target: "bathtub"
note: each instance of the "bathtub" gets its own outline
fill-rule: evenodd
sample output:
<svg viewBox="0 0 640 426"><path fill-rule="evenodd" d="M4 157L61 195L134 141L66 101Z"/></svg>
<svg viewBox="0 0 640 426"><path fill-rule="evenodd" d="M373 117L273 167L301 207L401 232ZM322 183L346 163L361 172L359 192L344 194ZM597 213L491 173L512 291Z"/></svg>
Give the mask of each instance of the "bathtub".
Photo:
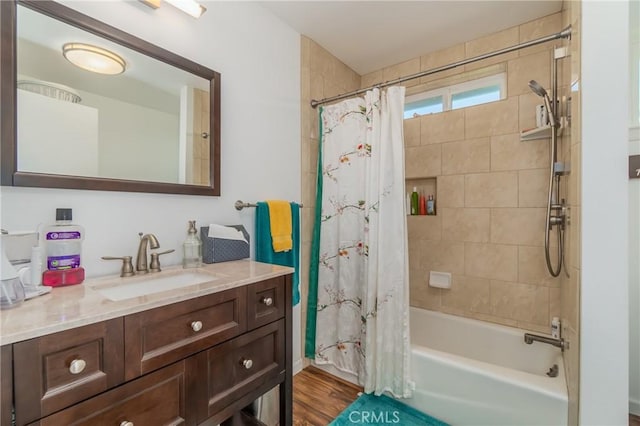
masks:
<svg viewBox="0 0 640 426"><path fill-rule="evenodd" d="M559 349L539 342L528 345L523 342L523 330L411 307L412 376L416 386L413 397L402 401L418 409L453 425L567 425L568 401L562 356ZM553 364L558 364L558 376L553 379L545 374Z"/></svg>

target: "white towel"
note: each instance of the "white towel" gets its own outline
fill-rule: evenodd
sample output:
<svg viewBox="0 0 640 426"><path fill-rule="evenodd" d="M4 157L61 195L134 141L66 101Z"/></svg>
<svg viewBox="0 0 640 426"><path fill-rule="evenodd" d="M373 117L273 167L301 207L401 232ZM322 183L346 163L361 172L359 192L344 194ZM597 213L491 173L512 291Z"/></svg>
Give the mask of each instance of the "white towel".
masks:
<svg viewBox="0 0 640 426"><path fill-rule="evenodd" d="M214 224L209 225L208 237L235 240L240 240L248 243L242 232L232 227Z"/></svg>

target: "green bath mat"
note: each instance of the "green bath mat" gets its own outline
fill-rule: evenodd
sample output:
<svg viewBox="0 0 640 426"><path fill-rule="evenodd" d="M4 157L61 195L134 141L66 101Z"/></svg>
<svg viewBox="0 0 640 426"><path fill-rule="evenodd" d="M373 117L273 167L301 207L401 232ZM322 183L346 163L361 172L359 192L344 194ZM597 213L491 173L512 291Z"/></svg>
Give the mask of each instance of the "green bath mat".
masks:
<svg viewBox="0 0 640 426"><path fill-rule="evenodd" d="M436 419L392 398L383 395L379 397L371 394L362 394L359 398L346 408L336 419L331 422L329 426L349 426L361 424L371 426L393 425L406 426L449 426L448 424Z"/></svg>

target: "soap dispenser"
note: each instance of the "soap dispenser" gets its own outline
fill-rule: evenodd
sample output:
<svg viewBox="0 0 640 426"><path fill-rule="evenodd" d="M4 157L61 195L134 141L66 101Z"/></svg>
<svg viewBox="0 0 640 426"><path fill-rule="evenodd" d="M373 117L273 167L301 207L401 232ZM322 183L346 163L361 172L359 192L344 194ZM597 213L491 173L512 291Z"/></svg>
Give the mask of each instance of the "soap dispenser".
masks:
<svg viewBox="0 0 640 426"><path fill-rule="evenodd" d="M183 263L183 268L196 268L202 265L201 247L202 245L201 241L197 234L196 221L192 219L189 223L188 235L183 245L184 250Z"/></svg>

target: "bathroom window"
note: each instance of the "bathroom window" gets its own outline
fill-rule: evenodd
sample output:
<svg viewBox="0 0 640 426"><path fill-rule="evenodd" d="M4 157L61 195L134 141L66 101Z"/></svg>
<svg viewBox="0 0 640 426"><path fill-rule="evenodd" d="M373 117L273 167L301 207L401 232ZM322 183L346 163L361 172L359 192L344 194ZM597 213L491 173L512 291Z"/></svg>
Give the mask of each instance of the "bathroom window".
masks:
<svg viewBox="0 0 640 426"><path fill-rule="evenodd" d="M486 77L457 84L434 90L426 91L405 97L404 119L416 117L422 115L435 113L457 109L501 100L506 98L506 72Z"/></svg>

